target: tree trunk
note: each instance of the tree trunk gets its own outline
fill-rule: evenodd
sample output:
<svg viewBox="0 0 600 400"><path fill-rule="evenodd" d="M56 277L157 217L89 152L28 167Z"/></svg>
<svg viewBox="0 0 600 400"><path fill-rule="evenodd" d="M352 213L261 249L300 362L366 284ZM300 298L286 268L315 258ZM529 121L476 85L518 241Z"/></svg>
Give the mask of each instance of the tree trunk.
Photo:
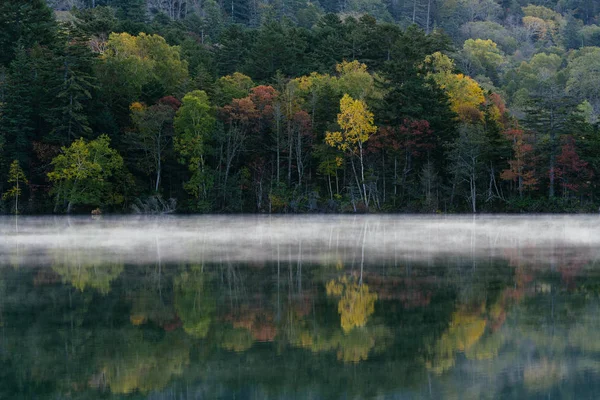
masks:
<svg viewBox="0 0 600 400"><path fill-rule="evenodd" d="M359 180L358 174L355 167L352 156L351 159L351 164L355 178L356 184L357 184L357 188L359 191L361 199L363 198L363 195L361 186Z"/></svg>
<svg viewBox="0 0 600 400"><path fill-rule="evenodd" d="M15 214L18 214L18 207L19 189L19 174L17 174L16 185L15 201Z"/></svg>
<svg viewBox="0 0 600 400"><path fill-rule="evenodd" d="M369 205L365 181L364 172L363 151L361 142L359 142L360 161L361 173L362 184L364 200L365 201L365 205L368 209Z"/></svg>
<svg viewBox="0 0 600 400"><path fill-rule="evenodd" d="M477 190L476 185L476 177L475 170L474 166L472 167L470 178L470 183L471 199L472 211L475 215L476 211L476 194Z"/></svg>

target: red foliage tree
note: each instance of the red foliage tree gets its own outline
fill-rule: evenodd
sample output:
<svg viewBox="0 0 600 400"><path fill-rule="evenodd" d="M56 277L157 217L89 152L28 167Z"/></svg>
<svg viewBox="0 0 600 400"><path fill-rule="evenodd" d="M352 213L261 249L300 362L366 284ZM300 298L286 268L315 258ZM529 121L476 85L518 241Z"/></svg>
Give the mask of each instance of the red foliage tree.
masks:
<svg viewBox="0 0 600 400"><path fill-rule="evenodd" d="M535 171L532 165L533 146L527 142L524 131L517 127L506 131L503 133L512 144L514 158L508 161L510 167L501 173L501 179L506 180L510 180L517 183L518 190L521 197L525 191L535 189L538 182L535 176Z"/></svg>
<svg viewBox="0 0 600 400"><path fill-rule="evenodd" d="M567 197L569 192L580 193L589 186L594 173L588 167L588 162L581 159L577 151L575 140L572 136L566 136L563 143L560 154L557 158L557 165L555 174L558 179L563 190L563 196Z"/></svg>

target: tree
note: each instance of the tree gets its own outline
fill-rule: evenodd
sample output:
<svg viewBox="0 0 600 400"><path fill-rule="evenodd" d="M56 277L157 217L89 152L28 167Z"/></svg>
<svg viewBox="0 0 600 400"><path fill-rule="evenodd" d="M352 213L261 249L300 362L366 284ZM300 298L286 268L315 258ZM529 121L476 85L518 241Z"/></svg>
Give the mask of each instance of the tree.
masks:
<svg viewBox="0 0 600 400"><path fill-rule="evenodd" d="M141 153L141 164L156 174L154 185L154 191L158 193L160 186L164 154L168 147L174 134L173 129L173 120L180 102L174 98L166 97L153 106L148 107L141 103L133 103L130 108L131 112L131 118L136 130L128 133L128 141L131 146Z"/></svg>
<svg viewBox="0 0 600 400"><path fill-rule="evenodd" d="M100 94L102 100L113 113L121 124L125 125L128 115L129 105L137 101L144 101L148 104L152 104L162 97L170 95L177 95L182 89L188 77L188 66L186 61L181 59L179 46L170 46L162 36L141 33L137 36L133 36L127 33L111 33L105 49L100 58L96 72L101 89Z"/></svg>
<svg viewBox="0 0 600 400"><path fill-rule="evenodd" d="M370 204L366 186L364 171L364 144L377 129L373 122L374 118L373 113L369 111L365 102L361 100L355 100L346 93L340 101L340 113L338 114L337 121L341 131L326 133L325 141L329 146L337 148L348 154L349 154L358 189L366 207ZM354 162L354 157L358 158L360 165L360 178L356 170Z"/></svg>
<svg viewBox="0 0 600 400"><path fill-rule="evenodd" d="M22 185L27 185L28 181L26 177L24 172L20 166L18 160L14 160L10 166L8 179L8 183L15 184L8 191L4 193L3 197L5 200L10 198L14 199L14 213L17 214L19 213L18 208L19 202L19 198L22 192Z"/></svg>
<svg viewBox="0 0 600 400"><path fill-rule="evenodd" d="M118 14L121 19L136 22L143 22L146 20L147 0L121 0L118 4Z"/></svg>
<svg viewBox="0 0 600 400"><path fill-rule="evenodd" d="M544 156L547 157L548 165L547 169L549 182L548 187L548 197L553 198L555 194L555 183L556 159L561 136L577 126L576 120L578 114L576 110L577 104L574 99L565 93L565 71L561 69L562 65L562 58L555 54L538 53L527 63L523 62L519 67L517 79L525 93L524 105L526 116L524 121L526 126L540 135L545 149Z"/></svg>
<svg viewBox="0 0 600 400"><path fill-rule="evenodd" d="M600 78L600 48L594 47L587 47L579 50L573 58L569 61L568 70L568 79L566 85L566 90L570 95L574 96L579 100L586 100L592 105L594 114L593 117L596 118L600 115L600 89L597 83Z"/></svg>
<svg viewBox="0 0 600 400"><path fill-rule="evenodd" d="M516 128L503 132L512 143L513 155L513 159L508 161L510 167L501 173L501 178L504 180L516 181L517 185L520 198L523 196L524 191L534 189L538 183L535 177L535 172L532 167L531 160L534 147L525 140L525 133L520 129Z"/></svg>
<svg viewBox="0 0 600 400"><path fill-rule="evenodd" d="M102 135L96 139L88 142L81 138L75 141L68 147L62 147L62 153L53 159L51 164L53 169L47 176L53 185L52 192L56 198L56 210L60 202L67 203L66 212L70 213L75 205L81 204L96 207L109 204L117 204L122 202L123 198L112 190L114 185L112 179L123 169L123 159L114 149L110 148L110 140L108 136Z"/></svg>
<svg viewBox="0 0 600 400"><path fill-rule="evenodd" d="M469 203L472 213L477 213L478 183L484 167L482 160L486 145L485 136L480 125L472 125L464 124L461 128L460 135L451 146L450 156L455 179L453 186L453 194L460 184L464 183L468 185L468 189L465 194L465 196Z"/></svg>
<svg viewBox="0 0 600 400"><path fill-rule="evenodd" d="M216 85L216 91L215 96L217 105L223 106L229 103L234 99L239 99L248 96L250 90L254 85L253 80L248 76L238 72L234 72L233 74L224 76L218 79Z"/></svg>
<svg viewBox="0 0 600 400"><path fill-rule="evenodd" d="M175 134L175 149L187 163L192 176L190 180L185 184L185 188L198 200L207 198L212 182L206 171L206 163L207 143L214 131L216 120L207 95L204 91L196 90L185 95L181 106L177 112L174 122Z"/></svg>
<svg viewBox="0 0 600 400"><path fill-rule="evenodd" d="M563 197L568 197L569 191L579 195L585 188L590 187L590 182L593 176L592 172L589 168L589 163L581 159L577 150L574 138L570 135L567 135L561 148L561 152L557 158L557 165L556 174L563 192Z"/></svg>
<svg viewBox="0 0 600 400"><path fill-rule="evenodd" d="M485 100L484 93L478 83L471 78L462 74L455 74L452 72L454 68L454 61L440 52L437 52L425 58L425 64L433 70L427 74L432 78L440 88L444 90L448 96L450 102L451 110L456 113L461 121L474 123L482 120L484 114L479 110Z"/></svg>
<svg viewBox="0 0 600 400"><path fill-rule="evenodd" d="M225 203L228 196L227 192L228 188L227 186L230 174L234 161L244 149L244 146L250 134L254 129L258 113L256 106L249 96L241 99L233 99L231 103L221 108L220 115L225 125L225 129L224 134L217 137L217 141L220 147L219 162L219 169L224 163L224 170L222 173L222 196Z"/></svg>
<svg viewBox="0 0 600 400"><path fill-rule="evenodd" d="M462 52L464 59L465 72L466 72L474 76L478 74L484 74L489 77L494 81L498 80L497 71L500 65L505 61L502 53L497 46L492 40L472 39L467 39L464 43Z"/></svg>
<svg viewBox="0 0 600 400"><path fill-rule="evenodd" d="M36 43L43 46L54 44L57 27L52 10L49 8L44 0L32 0L28 1L14 0L3 0L0 4L0 25L2 28L0 31L0 65L8 66L14 58L19 48L31 49Z"/></svg>
<svg viewBox="0 0 600 400"><path fill-rule="evenodd" d="M20 48L8 71L4 91L4 99L1 105L0 122L0 131L4 136L6 144L4 149L8 159L15 159L27 167L31 157L31 144L35 137L36 132L35 117L35 101L32 95L32 89L35 83L35 79L32 66L33 62L25 50Z"/></svg>
<svg viewBox="0 0 600 400"><path fill-rule="evenodd" d="M333 80L331 84L342 94L347 94L356 99L365 100L369 98L382 98L381 90L375 84L375 79L367 70L367 66L355 60L351 62L344 61L336 65L336 70L338 74L337 78Z"/></svg>
<svg viewBox="0 0 600 400"><path fill-rule="evenodd" d="M94 57L88 45L89 38L84 35L77 29L70 26L65 26L60 36L63 42L62 54L57 58L61 65L61 72L62 78L59 82L59 86L55 89L55 107L51 110L54 127L50 135L57 142L64 145L82 136L89 136L92 132L88 119L88 107L92 97L92 90L97 89L93 75L93 67Z"/></svg>
<svg viewBox="0 0 600 400"><path fill-rule="evenodd" d="M304 53L307 46L304 38L299 29L294 26L287 19L282 21L270 21L262 25L257 34L244 69L257 80L264 80L275 75L276 71L280 71L286 75L297 75L306 71L302 70L304 63Z"/></svg>

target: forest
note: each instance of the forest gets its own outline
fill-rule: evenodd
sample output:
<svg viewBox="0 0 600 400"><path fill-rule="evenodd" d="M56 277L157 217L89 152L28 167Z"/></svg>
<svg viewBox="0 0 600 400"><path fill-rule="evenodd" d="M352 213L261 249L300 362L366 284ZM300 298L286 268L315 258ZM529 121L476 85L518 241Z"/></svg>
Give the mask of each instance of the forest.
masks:
<svg viewBox="0 0 600 400"><path fill-rule="evenodd" d="M0 3L0 212L19 214L74 213L226 213L387 212L440 213L517 212L597 212L600 201L600 2L592 0L325 0L30 0L5 0Z"/></svg>

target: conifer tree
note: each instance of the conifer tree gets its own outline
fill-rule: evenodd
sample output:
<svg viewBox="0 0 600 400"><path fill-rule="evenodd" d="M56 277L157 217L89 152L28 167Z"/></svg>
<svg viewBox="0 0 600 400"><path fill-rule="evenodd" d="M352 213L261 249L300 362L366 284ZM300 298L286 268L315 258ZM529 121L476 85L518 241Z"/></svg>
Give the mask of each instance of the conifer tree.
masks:
<svg viewBox="0 0 600 400"><path fill-rule="evenodd" d="M93 65L94 57L88 46L86 37L76 28L68 26L60 33L64 46L58 59L60 66L61 79L57 81L58 85L54 90L55 98L55 106L50 110L53 127L49 140L64 146L79 137L91 135L91 130L88 120L87 106L92 97L92 92L95 87L95 79L93 75Z"/></svg>
<svg viewBox="0 0 600 400"><path fill-rule="evenodd" d="M36 43L45 46L54 44L56 32L56 22L54 18L52 10L47 6L45 0L1 0L0 5L0 65L8 66L15 57L20 47L30 48Z"/></svg>

